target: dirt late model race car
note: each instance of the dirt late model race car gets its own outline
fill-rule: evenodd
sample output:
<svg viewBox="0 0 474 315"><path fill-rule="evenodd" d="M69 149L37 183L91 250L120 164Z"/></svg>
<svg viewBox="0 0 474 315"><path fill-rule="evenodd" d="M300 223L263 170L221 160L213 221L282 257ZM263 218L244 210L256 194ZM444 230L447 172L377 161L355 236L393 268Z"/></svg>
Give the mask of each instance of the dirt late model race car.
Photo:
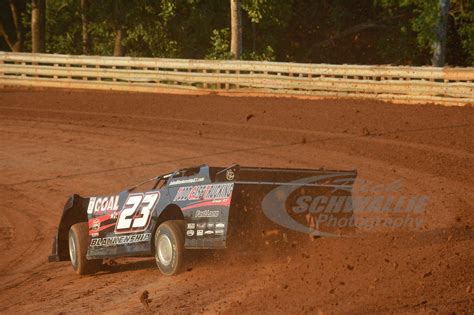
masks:
<svg viewBox="0 0 474 315"><path fill-rule="evenodd" d="M252 231L246 238L257 238L265 229L280 228L316 235L327 233L322 226L308 225L308 212L316 200L321 205L327 196L350 197L352 185L356 176L356 171L334 171L318 169L295 169L243 167L236 164L229 167L212 167L205 165L181 169L174 172L158 176L113 195L84 197L75 194L69 198L64 208L53 244L52 253L48 261L71 261L73 268L79 275L97 271L103 259L130 256L154 256L161 273L172 276L182 270L185 249L217 249L226 247L226 241L229 235L240 237L244 226ZM348 201L339 215L352 216L352 205Z"/></svg>

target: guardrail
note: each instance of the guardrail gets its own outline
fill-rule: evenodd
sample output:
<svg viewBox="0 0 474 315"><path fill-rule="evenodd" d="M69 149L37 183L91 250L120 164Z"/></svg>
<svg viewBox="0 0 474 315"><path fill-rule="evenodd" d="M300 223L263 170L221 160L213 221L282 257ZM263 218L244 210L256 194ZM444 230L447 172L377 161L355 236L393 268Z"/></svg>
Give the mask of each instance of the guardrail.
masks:
<svg viewBox="0 0 474 315"><path fill-rule="evenodd" d="M474 104L474 68L454 68L340 65L218 60L197 60L121 57L79 56L47 54L12 53L0 52L0 85L119 90L150 92L163 92L163 88L195 89L234 91L252 91L330 97L354 97L422 103L426 102L453 105Z"/></svg>

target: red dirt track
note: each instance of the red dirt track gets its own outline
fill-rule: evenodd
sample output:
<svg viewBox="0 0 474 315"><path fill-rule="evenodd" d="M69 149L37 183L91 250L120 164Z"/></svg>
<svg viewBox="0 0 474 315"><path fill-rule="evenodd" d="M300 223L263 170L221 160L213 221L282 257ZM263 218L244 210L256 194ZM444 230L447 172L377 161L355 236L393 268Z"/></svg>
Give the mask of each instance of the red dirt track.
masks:
<svg viewBox="0 0 474 315"><path fill-rule="evenodd" d="M216 95L175 95L52 90L25 90L5 89L0 91L0 241L0 313L62 313L93 312L146 313L138 298L147 289L152 299L151 310L158 313L244 312L285 313L422 313L474 313L474 108L427 105L396 105L374 101L346 100L303 100L263 97L227 97ZM379 183L403 182L403 193L426 195L430 199L423 215L424 225L420 231L383 229L360 231L352 238L320 238L289 249L271 243L264 248L235 251L198 252L187 261L187 271L175 277L162 277L152 258L118 259L118 264L92 276L77 276L68 262L47 263L52 240L65 200L73 193L88 195L113 193L142 180L177 168L205 163L225 166L235 162L243 165L343 169L357 169L359 178Z"/></svg>

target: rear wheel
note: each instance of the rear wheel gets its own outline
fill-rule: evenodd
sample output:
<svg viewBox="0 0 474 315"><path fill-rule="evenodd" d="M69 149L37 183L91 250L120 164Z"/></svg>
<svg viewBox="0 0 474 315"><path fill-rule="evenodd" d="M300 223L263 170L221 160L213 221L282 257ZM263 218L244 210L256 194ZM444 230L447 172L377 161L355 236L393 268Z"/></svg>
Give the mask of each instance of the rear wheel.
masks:
<svg viewBox="0 0 474 315"><path fill-rule="evenodd" d="M163 222L158 228L155 235L155 256L156 262L162 274L170 276L178 274L182 270L184 258L184 230L183 221L173 220Z"/></svg>
<svg viewBox="0 0 474 315"><path fill-rule="evenodd" d="M70 229L69 234L69 238L68 242L69 246L69 251L71 263L75 272L81 275L88 274L95 272L99 267L101 263L101 260L88 260L86 258L89 239L88 232L88 222L82 222L73 225Z"/></svg>

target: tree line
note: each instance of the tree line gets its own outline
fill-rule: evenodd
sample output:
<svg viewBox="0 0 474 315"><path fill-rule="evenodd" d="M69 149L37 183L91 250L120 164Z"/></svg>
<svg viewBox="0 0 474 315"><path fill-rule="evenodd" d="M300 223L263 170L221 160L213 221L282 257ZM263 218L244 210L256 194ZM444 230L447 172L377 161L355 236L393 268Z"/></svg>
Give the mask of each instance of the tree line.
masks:
<svg viewBox="0 0 474 315"><path fill-rule="evenodd" d="M326 63L431 65L442 66L446 64L461 66L474 65L474 0L361 0L357 1L337 0L327 1L317 0L71 0L0 0L0 50L22 52L41 52L71 54L129 56L206 59L233 59Z"/></svg>

